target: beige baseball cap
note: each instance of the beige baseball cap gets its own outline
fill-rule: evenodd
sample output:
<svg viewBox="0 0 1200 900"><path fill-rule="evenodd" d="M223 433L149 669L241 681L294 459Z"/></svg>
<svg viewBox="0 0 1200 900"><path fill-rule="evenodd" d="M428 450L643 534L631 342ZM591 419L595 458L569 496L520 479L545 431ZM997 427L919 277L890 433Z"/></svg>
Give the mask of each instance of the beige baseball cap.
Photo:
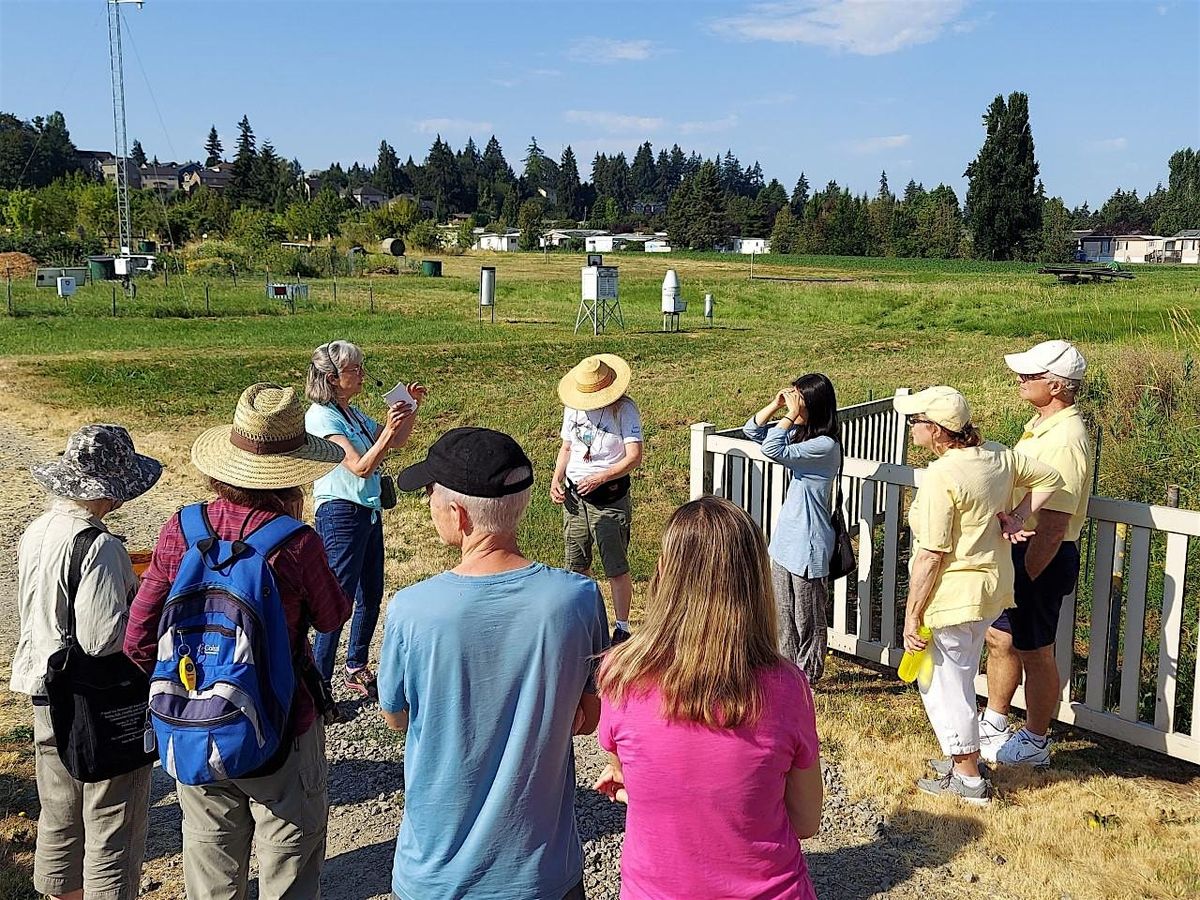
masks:
<svg viewBox="0 0 1200 900"><path fill-rule="evenodd" d="M1085 358L1070 342L1063 340L1052 340L1039 343L1024 353L1006 354L1004 358L1009 368L1018 374L1027 375L1038 375L1046 373L1073 380L1080 380L1086 371L1087 366Z"/></svg>
<svg viewBox="0 0 1200 900"><path fill-rule="evenodd" d="M902 416L921 415L952 432L961 433L971 422L971 413L967 400L959 391L949 386L937 385L911 395L895 395L894 400L894 407Z"/></svg>

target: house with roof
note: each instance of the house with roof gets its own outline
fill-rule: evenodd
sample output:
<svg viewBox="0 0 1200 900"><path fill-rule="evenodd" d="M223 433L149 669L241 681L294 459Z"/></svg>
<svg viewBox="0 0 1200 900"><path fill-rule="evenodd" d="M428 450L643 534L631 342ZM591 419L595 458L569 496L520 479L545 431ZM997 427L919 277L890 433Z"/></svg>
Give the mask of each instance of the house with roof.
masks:
<svg viewBox="0 0 1200 900"><path fill-rule="evenodd" d="M1183 264L1200 264L1200 229L1184 229L1169 237L1163 238L1161 248L1153 261L1160 262L1171 262Z"/></svg>
<svg viewBox="0 0 1200 900"><path fill-rule="evenodd" d="M374 209L382 207L388 200L387 194L368 184L364 184L354 188L343 194L343 196L349 196L354 203L364 209Z"/></svg>
<svg viewBox="0 0 1200 900"><path fill-rule="evenodd" d="M1079 238L1079 255L1082 261L1097 263L1117 262L1122 263L1139 263L1151 261L1155 254L1162 250L1163 238L1156 235L1140 233L1110 234L1101 234L1093 232Z"/></svg>
<svg viewBox="0 0 1200 900"><path fill-rule="evenodd" d="M118 178L120 163L116 157L110 154L99 162L103 179L107 182L116 183ZM132 189L137 189L141 187L141 174L138 166L131 160L127 158L124 163L127 176L127 184Z"/></svg>
<svg viewBox="0 0 1200 900"><path fill-rule="evenodd" d="M181 166L174 162L163 164L149 164L139 167L140 184L141 188L170 193L182 189L182 176L185 170L192 171L191 166Z"/></svg>
<svg viewBox="0 0 1200 900"><path fill-rule="evenodd" d="M727 252L743 254L765 254L770 252L770 241L766 238L731 237L727 246Z"/></svg>
<svg viewBox="0 0 1200 900"><path fill-rule="evenodd" d="M76 150L76 160L79 165L88 175L97 180L104 180L104 164L113 162L115 158L111 151L103 150Z"/></svg>
<svg viewBox="0 0 1200 900"><path fill-rule="evenodd" d="M585 247L587 238L608 235L607 231L599 229L567 228L551 228L542 235L539 243L541 247L557 248L579 240Z"/></svg>
<svg viewBox="0 0 1200 900"><path fill-rule="evenodd" d="M497 252L515 252L518 248L518 243L521 232L517 229L506 229L504 233L486 232L479 234L475 249L485 250Z"/></svg>
<svg viewBox="0 0 1200 900"><path fill-rule="evenodd" d="M232 178L233 163L222 162L210 167L198 166L190 169L183 175L182 182L183 190L189 194L202 187L219 192L225 190L229 185Z"/></svg>

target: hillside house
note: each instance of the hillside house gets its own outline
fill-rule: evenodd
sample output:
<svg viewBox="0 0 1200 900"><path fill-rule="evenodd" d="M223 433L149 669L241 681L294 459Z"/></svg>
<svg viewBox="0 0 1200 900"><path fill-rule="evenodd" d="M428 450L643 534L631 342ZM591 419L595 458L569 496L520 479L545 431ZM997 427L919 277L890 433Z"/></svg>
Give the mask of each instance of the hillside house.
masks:
<svg viewBox="0 0 1200 900"><path fill-rule="evenodd" d="M479 235L476 249L498 252L515 252L518 248L518 242L521 231L514 229L509 229L504 233L500 234L492 232L485 232Z"/></svg>

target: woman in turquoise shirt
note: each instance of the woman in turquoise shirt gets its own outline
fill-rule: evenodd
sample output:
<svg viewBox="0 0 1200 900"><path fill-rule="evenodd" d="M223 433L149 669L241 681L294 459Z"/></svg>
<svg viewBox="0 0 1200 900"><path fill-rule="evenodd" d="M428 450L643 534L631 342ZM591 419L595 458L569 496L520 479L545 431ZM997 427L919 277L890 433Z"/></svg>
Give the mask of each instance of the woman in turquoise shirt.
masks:
<svg viewBox="0 0 1200 900"><path fill-rule="evenodd" d="M760 444L764 456L789 468L792 476L769 547L778 618L780 653L803 670L812 684L822 677L827 646L827 613L829 564L835 542L832 521L832 487L841 463L842 451L834 386L825 374L808 373L795 380L791 386L782 390L746 423L743 433ZM773 426L767 424L780 410L787 411Z"/></svg>
<svg viewBox="0 0 1200 900"><path fill-rule="evenodd" d="M368 666L368 652L381 608L384 563L380 466L389 450L405 446L427 390L417 382L407 386L417 406L398 403L390 407L384 424L378 422L350 402L362 392L365 377L362 349L347 341L335 340L314 350L307 375L306 394L313 404L304 416L307 432L334 442L346 452L343 462L314 483L315 529L323 540L331 567L354 607L347 650L345 686L362 697L376 696L375 678ZM317 667L327 685L331 684L340 631L318 634L313 647Z"/></svg>

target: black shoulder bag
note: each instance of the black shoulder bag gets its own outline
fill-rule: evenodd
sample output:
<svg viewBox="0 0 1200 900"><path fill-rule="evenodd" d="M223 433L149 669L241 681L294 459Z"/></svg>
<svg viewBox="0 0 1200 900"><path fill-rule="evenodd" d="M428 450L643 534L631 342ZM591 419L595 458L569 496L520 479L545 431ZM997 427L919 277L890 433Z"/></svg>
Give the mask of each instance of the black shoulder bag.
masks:
<svg viewBox="0 0 1200 900"><path fill-rule="evenodd" d="M844 461L844 451L839 447L841 454L836 481L835 505L831 518L834 535L834 543L829 566L829 576L831 580L841 579L857 571L858 562L846 525L843 510L844 501L842 487L842 465Z"/></svg>
<svg viewBox="0 0 1200 900"><path fill-rule="evenodd" d="M49 657L45 685L59 757L67 771L80 782L97 782L128 773L152 762L157 756L148 714L149 677L122 652L93 657L84 652L76 640L75 602L80 583L83 559L101 533L99 529L91 527L76 535L72 548L68 573L68 617L65 646Z"/></svg>

